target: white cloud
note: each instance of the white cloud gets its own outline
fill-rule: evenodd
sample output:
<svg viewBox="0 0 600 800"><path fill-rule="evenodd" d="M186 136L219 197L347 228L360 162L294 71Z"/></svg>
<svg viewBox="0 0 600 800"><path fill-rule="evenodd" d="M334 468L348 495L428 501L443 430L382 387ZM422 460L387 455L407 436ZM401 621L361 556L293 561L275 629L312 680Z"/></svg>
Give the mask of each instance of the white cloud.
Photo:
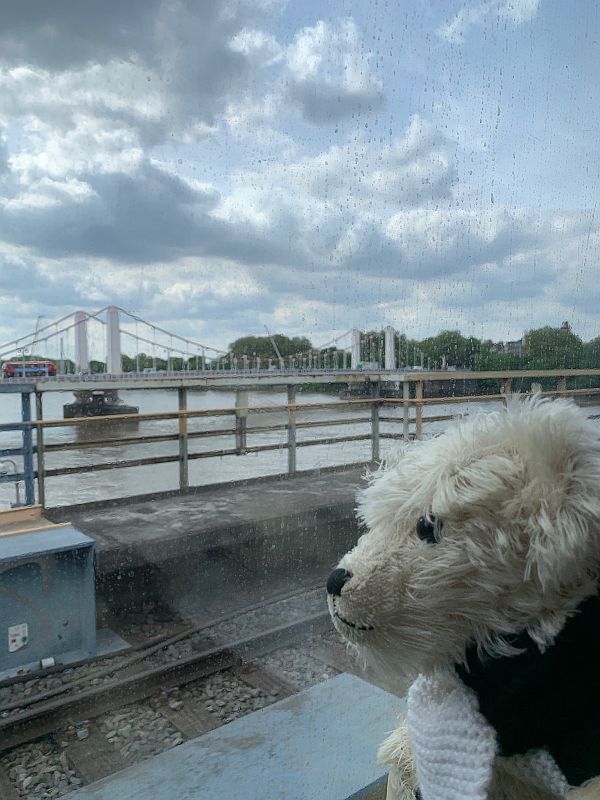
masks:
<svg viewBox="0 0 600 800"><path fill-rule="evenodd" d="M372 72L370 55L364 46L357 25L351 18L336 25L320 20L312 27L306 27L297 33L286 54L288 98L297 104L306 120L316 124L328 123L358 113L367 114L383 105L383 92L382 81Z"/></svg>
<svg viewBox="0 0 600 800"><path fill-rule="evenodd" d="M39 121L33 126L27 126L29 142L28 147L10 157L10 164L13 173L21 183L27 184L46 176L56 179L76 175L120 173L133 176L143 159L143 150L134 132L126 127L111 125L108 120L82 116L76 119L71 129L62 134L51 125Z"/></svg>
<svg viewBox="0 0 600 800"><path fill-rule="evenodd" d="M0 197L0 207L9 212L18 212L37 209L41 210L61 206L66 203L84 203L88 202L97 196L93 189L85 182L72 178L61 181L45 177L39 180L29 183L26 189L13 197L7 198Z"/></svg>
<svg viewBox="0 0 600 800"><path fill-rule="evenodd" d="M282 48L273 36L261 30L247 28L243 28L231 39L230 46L233 51L242 54L255 66L270 66L282 60Z"/></svg>
<svg viewBox="0 0 600 800"><path fill-rule="evenodd" d="M487 18L494 15L500 19L505 20L516 27L529 21L536 16L540 0L487 0L486 2L475 4L467 3L459 10L453 18L439 27L437 31L439 37L449 42L456 43L463 42L470 28L482 23Z"/></svg>

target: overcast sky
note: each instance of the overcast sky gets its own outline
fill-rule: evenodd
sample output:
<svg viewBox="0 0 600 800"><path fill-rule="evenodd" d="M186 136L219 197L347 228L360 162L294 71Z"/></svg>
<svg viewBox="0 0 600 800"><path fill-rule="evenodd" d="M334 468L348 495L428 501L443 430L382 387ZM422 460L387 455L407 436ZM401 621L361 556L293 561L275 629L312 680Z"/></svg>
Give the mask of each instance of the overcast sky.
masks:
<svg viewBox="0 0 600 800"><path fill-rule="evenodd" d="M390 324L418 338L448 327L495 339L518 338L525 328L568 321L586 339L600 334L600 219L597 211L600 159L600 24L597 4L582 0L438 0L320 0L114 0L92 1L0 0L0 340L32 330L39 314L48 321L74 310L117 304L181 334L221 347L240 335L272 331L308 335L316 344L353 326L372 328Z"/></svg>

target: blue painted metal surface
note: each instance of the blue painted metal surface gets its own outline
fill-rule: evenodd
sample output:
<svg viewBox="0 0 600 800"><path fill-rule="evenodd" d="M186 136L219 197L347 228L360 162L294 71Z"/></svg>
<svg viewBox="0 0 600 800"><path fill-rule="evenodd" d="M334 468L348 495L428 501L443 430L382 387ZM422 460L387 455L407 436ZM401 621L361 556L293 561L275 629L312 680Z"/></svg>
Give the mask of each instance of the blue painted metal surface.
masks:
<svg viewBox="0 0 600 800"><path fill-rule="evenodd" d="M23 445L19 448L8 448L0 449L0 458L6 458L14 456L21 456L23 461L23 471L0 476L0 483L6 483L23 482L25 487L25 505L31 505L35 504L35 479L36 475L33 457L36 450L33 444L33 434L31 420L31 392L34 387L26 385L20 387L21 395L21 413L22 421L18 423L5 423L0 426L0 433L4 432L21 431Z"/></svg>
<svg viewBox="0 0 600 800"><path fill-rule="evenodd" d="M23 460L25 491L25 501L26 505L33 505L35 501L34 474L32 428L28 426L22 431L23 449ZM22 416L22 421L26 423L31 422L31 393L22 392L21 396Z"/></svg>
<svg viewBox="0 0 600 800"><path fill-rule="evenodd" d="M69 663L95 655L96 649L94 567L94 541L74 528L66 527L0 537L0 677L6 677L24 669L35 669L42 658L54 657L57 663ZM27 624L27 641L19 650L9 652L9 628Z"/></svg>
<svg viewBox="0 0 600 800"><path fill-rule="evenodd" d="M247 800L347 800L352 797L365 797L364 788L381 780L385 772L376 765L376 752L379 744L395 726L402 703L398 698L351 675L343 674L262 710L249 715L115 775L73 793L71 800Z"/></svg>

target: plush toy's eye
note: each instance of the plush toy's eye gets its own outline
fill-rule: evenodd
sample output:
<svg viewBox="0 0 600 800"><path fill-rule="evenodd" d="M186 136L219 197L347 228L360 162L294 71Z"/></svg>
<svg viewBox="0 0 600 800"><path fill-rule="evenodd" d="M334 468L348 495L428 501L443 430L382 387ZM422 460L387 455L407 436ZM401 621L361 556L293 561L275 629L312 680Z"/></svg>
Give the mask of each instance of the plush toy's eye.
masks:
<svg viewBox="0 0 600 800"><path fill-rule="evenodd" d="M434 544L438 541L436 533L440 526L440 524L436 522L436 518L433 514L428 514L419 518L416 524L416 532L420 539L430 544Z"/></svg>

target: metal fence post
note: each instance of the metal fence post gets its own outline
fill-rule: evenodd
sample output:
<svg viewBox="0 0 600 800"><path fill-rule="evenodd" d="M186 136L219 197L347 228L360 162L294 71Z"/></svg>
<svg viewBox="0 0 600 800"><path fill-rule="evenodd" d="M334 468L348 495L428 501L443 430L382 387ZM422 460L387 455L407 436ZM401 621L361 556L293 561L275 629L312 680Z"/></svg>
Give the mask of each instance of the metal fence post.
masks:
<svg viewBox="0 0 600 800"><path fill-rule="evenodd" d="M410 392L410 383L406 379L403 383L403 437L404 441L408 441L409 437Z"/></svg>
<svg viewBox="0 0 600 800"><path fill-rule="evenodd" d="M504 397L502 402L506 406L507 402L506 398L510 396L512 392L512 382L511 378L505 378L501 380L500 392Z"/></svg>
<svg viewBox="0 0 600 800"><path fill-rule="evenodd" d="M23 457L25 492L25 501L26 505L35 505L35 499L33 453L32 432L30 424L23 428L22 436L23 448ZM31 396L30 392L21 392L22 408L22 421L28 424L31 420Z"/></svg>
<svg viewBox="0 0 600 800"><path fill-rule="evenodd" d="M423 399L423 381L417 381L415 385L415 401L416 399L415 408L416 415L415 426L415 435L417 439L422 439L422 412L423 408L422 403L418 402Z"/></svg>
<svg viewBox="0 0 600 800"><path fill-rule="evenodd" d="M237 454L241 455L246 452L247 442L247 426L248 404L248 391L239 389L236 392L236 401L235 405L236 411L236 446Z"/></svg>
<svg viewBox="0 0 600 800"><path fill-rule="evenodd" d="M36 428L37 475L38 489L38 501L41 506L45 508L45 468L44 445L44 428L39 424ZM36 420L39 421L43 420L43 397L42 392L36 392Z"/></svg>
<svg viewBox="0 0 600 800"><path fill-rule="evenodd" d="M372 461L378 461L380 458L380 436L379 403L378 401L372 401L371 406L371 439ZM372 398L378 398L380 393L380 385L378 381L372 385Z"/></svg>
<svg viewBox="0 0 600 800"><path fill-rule="evenodd" d="M186 414L180 414L178 419L179 451L179 485L180 491L188 488L189 483L188 468L188 420ZM178 390L178 407L180 412L187 412L187 389L181 386Z"/></svg>
<svg viewBox="0 0 600 800"><path fill-rule="evenodd" d="M288 433L288 439L287 443L288 453L288 473L292 474L296 472L296 409L291 407L296 405L296 387L293 385L288 385L287 390L288 416L288 423L287 427Z"/></svg>

